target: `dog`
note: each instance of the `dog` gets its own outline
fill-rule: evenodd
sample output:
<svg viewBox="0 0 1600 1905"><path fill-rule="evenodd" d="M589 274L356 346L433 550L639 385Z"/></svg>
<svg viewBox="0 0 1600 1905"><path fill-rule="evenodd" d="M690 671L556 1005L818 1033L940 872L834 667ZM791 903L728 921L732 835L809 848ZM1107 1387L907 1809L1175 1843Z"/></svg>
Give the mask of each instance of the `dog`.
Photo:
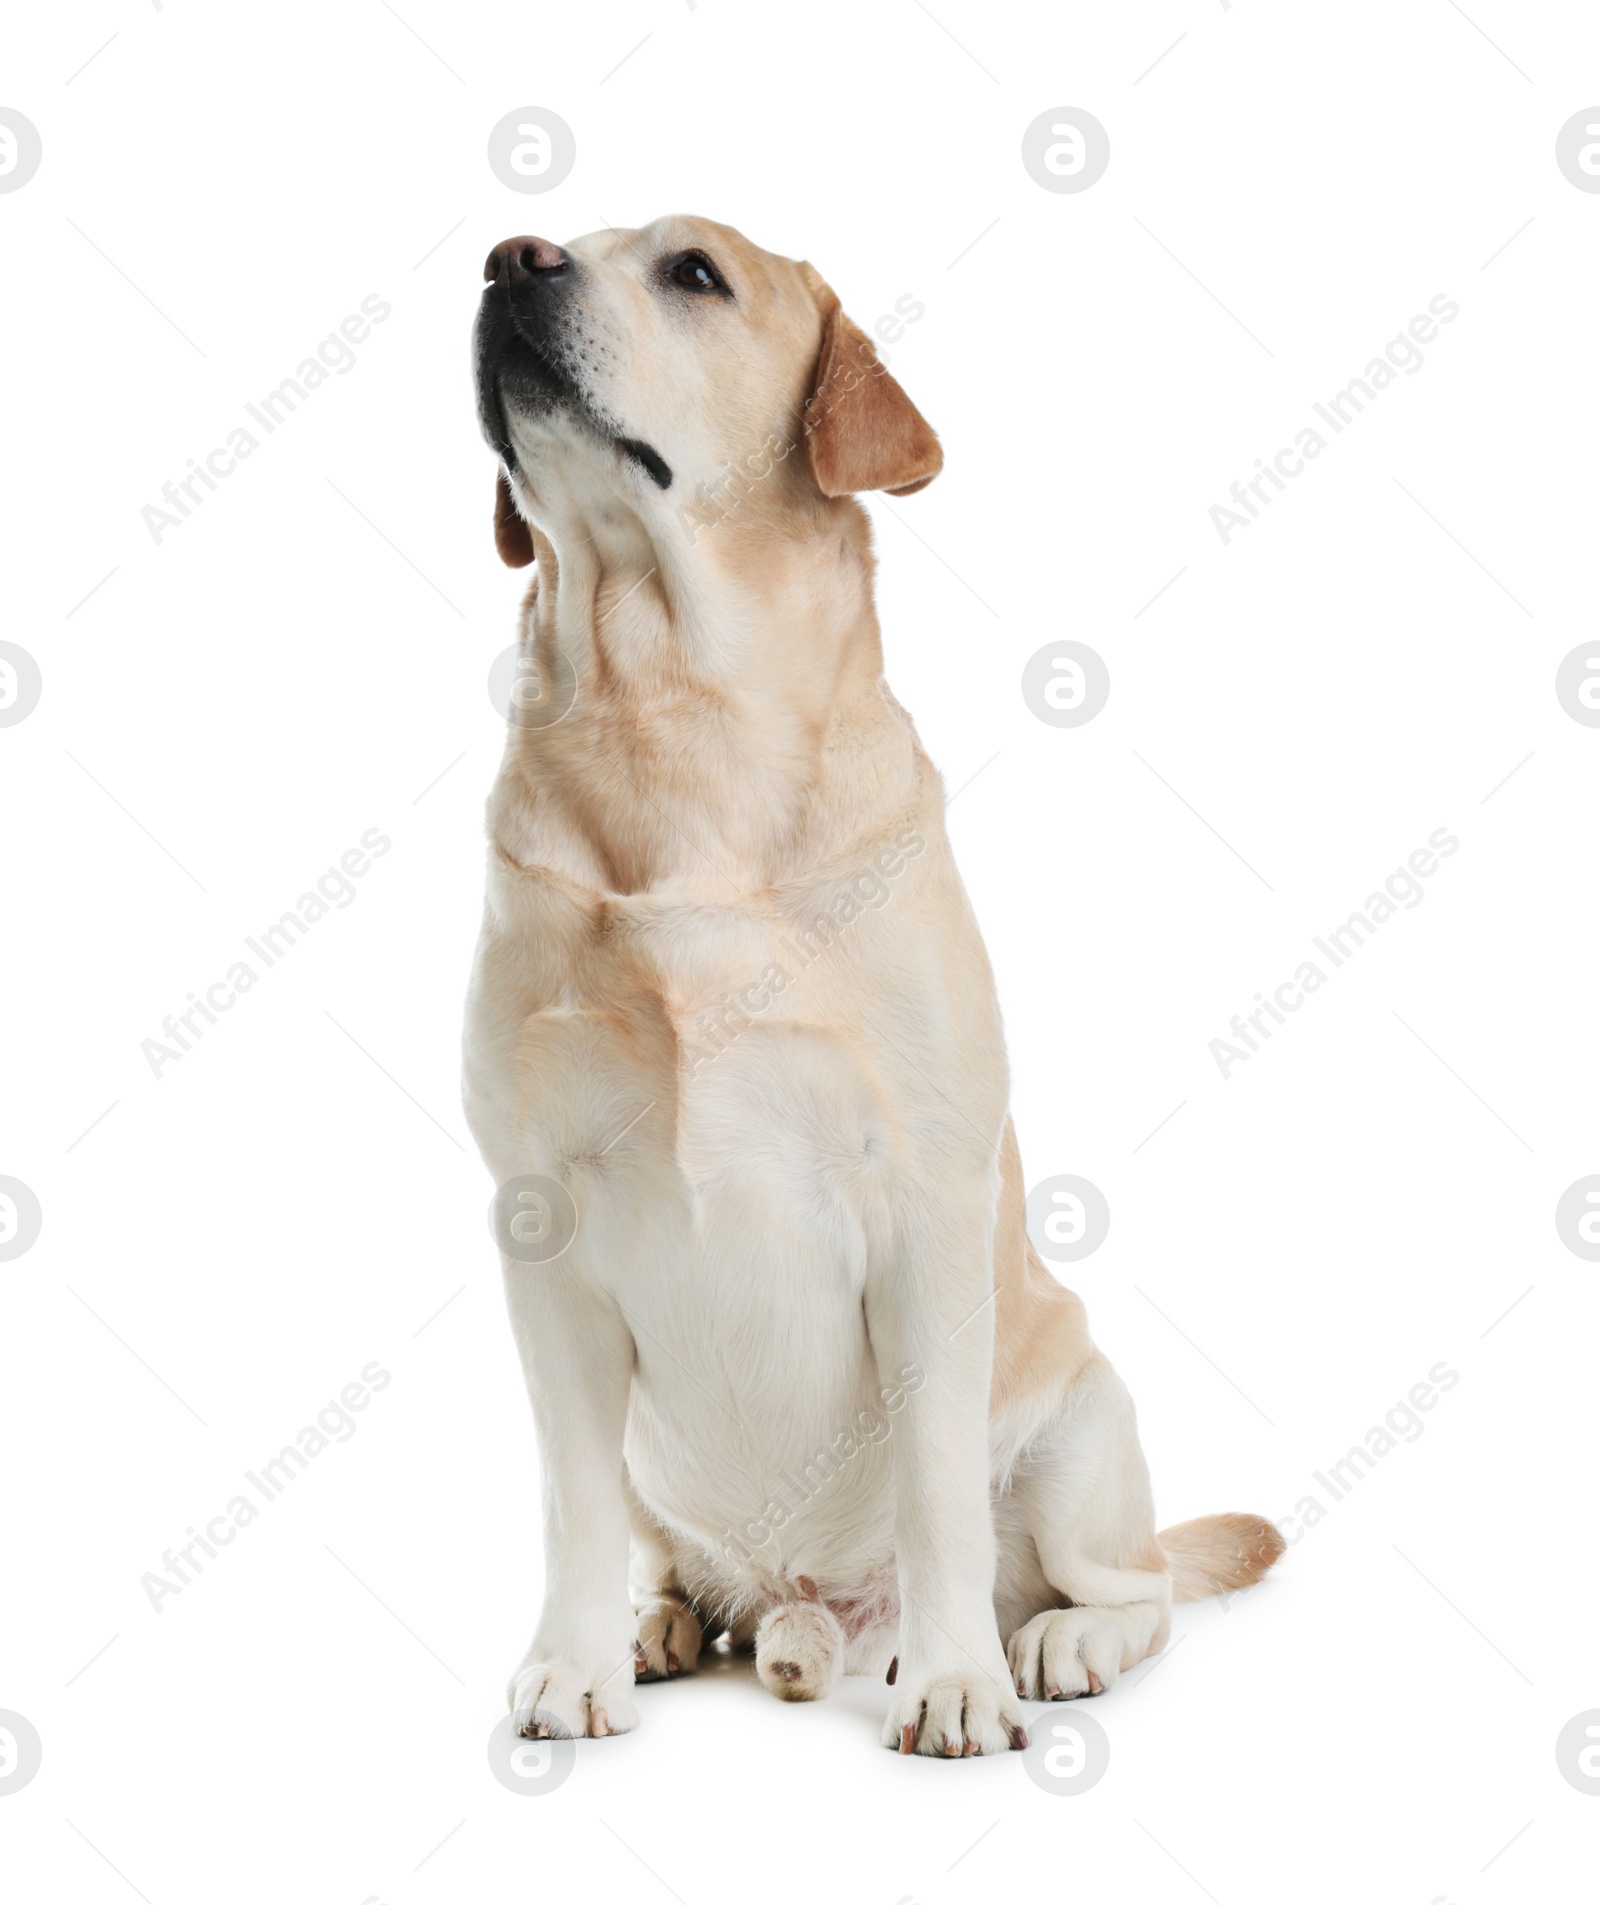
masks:
<svg viewBox="0 0 1600 1905"><path fill-rule="evenodd" d="M1130 1395L1088 1337L1083 1306L1031 1249L995 982L945 835L942 783L884 680L864 490L909 497L940 472L940 441L817 271L698 217L556 243L514 236L490 253L473 340L480 423L499 460L494 538L508 566L533 565L504 761L488 806L488 891L463 1034L466 1114L494 1182L507 1302L540 1444L546 1586L536 1632L508 1692L528 1736L597 1738L636 1726L634 1682L685 1675L724 1633L780 1699L817 1699L844 1673L884 1673L892 1685L881 1741L898 1752L967 1757L1025 1746L1023 1700L1096 1696L1168 1640L1171 1604L1252 1584L1285 1546L1273 1524L1252 1514L1213 1515L1158 1533Z"/></svg>

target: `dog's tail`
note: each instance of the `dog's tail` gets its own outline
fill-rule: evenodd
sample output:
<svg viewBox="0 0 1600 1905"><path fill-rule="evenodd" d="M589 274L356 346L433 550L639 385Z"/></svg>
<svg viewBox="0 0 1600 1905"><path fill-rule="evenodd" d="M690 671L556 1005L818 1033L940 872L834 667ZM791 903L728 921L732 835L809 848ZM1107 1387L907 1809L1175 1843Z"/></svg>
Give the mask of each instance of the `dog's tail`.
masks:
<svg viewBox="0 0 1600 1905"><path fill-rule="evenodd" d="M1167 1559L1175 1602L1195 1601L1251 1585L1260 1579L1285 1551L1286 1541L1274 1524L1255 1514L1228 1513L1189 1520L1161 1532L1156 1538Z"/></svg>

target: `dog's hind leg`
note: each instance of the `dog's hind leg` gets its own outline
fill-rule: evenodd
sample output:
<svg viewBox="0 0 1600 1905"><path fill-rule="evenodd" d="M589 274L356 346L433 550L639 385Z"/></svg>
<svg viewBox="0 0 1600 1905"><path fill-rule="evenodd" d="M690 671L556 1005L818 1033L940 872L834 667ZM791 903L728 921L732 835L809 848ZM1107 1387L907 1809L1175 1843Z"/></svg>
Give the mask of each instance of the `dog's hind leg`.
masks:
<svg viewBox="0 0 1600 1905"><path fill-rule="evenodd" d="M1147 1470L1138 1444L1132 1400L1108 1363L1096 1353L1081 1367L1060 1405L1031 1438L1013 1469L1010 1491L996 1504L1002 1553L996 1603L1014 1682L1022 1697L1055 1700L1103 1693L1119 1675L1167 1644L1172 1603L1243 1586L1259 1578L1283 1550L1282 1536L1259 1516L1213 1516L1157 1535Z"/></svg>
<svg viewBox="0 0 1600 1905"><path fill-rule="evenodd" d="M676 1554L668 1534L640 1502L625 1469L624 1480L630 1527L630 1585L638 1623L635 1651L635 1681L664 1679L694 1672L706 1637L699 1614L681 1584Z"/></svg>
<svg viewBox="0 0 1600 1905"><path fill-rule="evenodd" d="M1015 1687L1023 1698L1055 1700L1102 1693L1126 1670L1165 1645L1170 1624L1171 1584L1156 1536L1148 1477L1136 1437L1131 1400L1109 1365L1095 1353L1081 1367L1060 1404L1033 1434L1012 1468L1009 1488L996 1505L1001 1554L997 1580L997 1609Z"/></svg>
<svg viewBox="0 0 1600 1905"><path fill-rule="evenodd" d="M1103 1692L1126 1670L1166 1645L1172 1603L1247 1585L1264 1573L1285 1546L1275 1527L1258 1516L1214 1516L1157 1534L1147 1468L1140 1448L1132 1399L1110 1365L1091 1345L1080 1300L1047 1272L1025 1235L1022 1169L1013 1130L1008 1125L1002 1150L1002 1192L996 1235L996 1362L991 1411L997 1563L995 1609L1015 1688L1024 1698L1067 1698Z"/></svg>

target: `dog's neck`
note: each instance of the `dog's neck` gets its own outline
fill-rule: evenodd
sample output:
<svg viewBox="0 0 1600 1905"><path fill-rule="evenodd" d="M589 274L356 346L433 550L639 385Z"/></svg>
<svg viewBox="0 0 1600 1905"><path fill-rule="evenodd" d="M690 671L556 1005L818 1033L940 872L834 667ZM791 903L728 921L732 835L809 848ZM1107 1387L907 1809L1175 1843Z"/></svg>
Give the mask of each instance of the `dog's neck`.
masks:
<svg viewBox="0 0 1600 1905"><path fill-rule="evenodd" d="M908 725L884 689L868 518L854 499L840 499L773 521L720 522L695 534L652 529L635 514L615 509L547 520L533 535L538 572L525 611L525 637L546 678L555 677L557 650L577 675L572 711L550 727L514 730L494 825L501 846L523 864L549 863L604 890L631 893L687 884L710 900L730 886L757 892L803 874L823 840L836 843L913 799L920 757Z"/></svg>

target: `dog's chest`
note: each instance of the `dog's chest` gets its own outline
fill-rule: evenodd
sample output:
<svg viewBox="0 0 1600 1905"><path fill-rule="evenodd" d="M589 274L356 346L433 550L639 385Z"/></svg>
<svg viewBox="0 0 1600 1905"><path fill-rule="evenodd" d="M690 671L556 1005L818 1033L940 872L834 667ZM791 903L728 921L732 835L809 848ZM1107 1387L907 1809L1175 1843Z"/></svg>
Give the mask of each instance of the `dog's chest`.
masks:
<svg viewBox="0 0 1600 1905"><path fill-rule="evenodd" d="M861 1309L872 1235L882 1216L894 1144L891 1121L856 1039L819 986L826 962L757 911L665 904L658 895L635 906L612 902L591 957L572 964L563 996L520 1016L509 1068L519 1122L514 1170L558 1177L571 1191L580 1219L564 1264L612 1293L632 1321L637 1341L636 1424L649 1424L630 1452L644 1496L676 1519L697 1519L671 1448L722 1449L729 1419L743 1426L737 1462L722 1476L719 1456L701 1465L689 1495L706 1490L735 1506L750 1489L749 1459L765 1474L835 1435L877 1392Z"/></svg>
<svg viewBox="0 0 1600 1905"><path fill-rule="evenodd" d="M534 1171L569 1179L585 1204L625 1224L643 1209L658 1241L677 1233L703 1241L719 1213L739 1212L733 1222L859 1261L861 1228L886 1179L892 1138L889 1116L870 1069L867 1044L840 1003L836 954L826 955L757 902L725 904L658 893L607 899L597 927L557 933L548 918L513 918L481 948L468 1041L469 1109L492 1169L502 1176Z"/></svg>
<svg viewBox="0 0 1600 1905"><path fill-rule="evenodd" d="M674 1117L674 1158L685 1183L703 1192L715 1178L733 1175L770 1191L785 1188L816 1214L841 1201L854 1208L886 1162L889 1134L885 1112L827 974L818 968L818 954L759 909L654 908L620 919L614 929L619 955L647 977L639 1010L647 1017L658 1012L674 1058L670 1088Z"/></svg>

